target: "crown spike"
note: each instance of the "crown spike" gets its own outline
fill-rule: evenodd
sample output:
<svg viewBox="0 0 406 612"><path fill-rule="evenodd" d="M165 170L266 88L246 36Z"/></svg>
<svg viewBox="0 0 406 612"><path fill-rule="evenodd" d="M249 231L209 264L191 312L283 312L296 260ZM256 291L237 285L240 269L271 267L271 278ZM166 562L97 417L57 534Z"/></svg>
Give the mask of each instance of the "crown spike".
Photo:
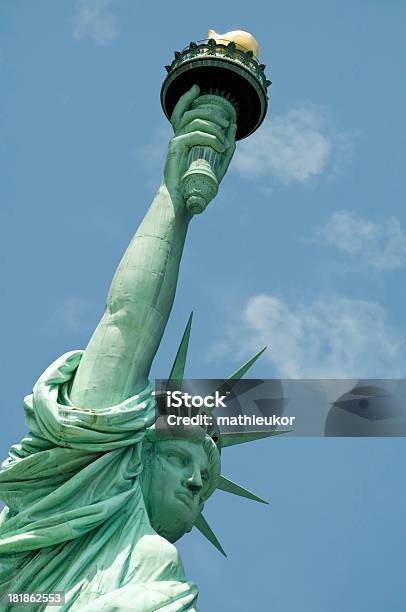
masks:
<svg viewBox="0 0 406 612"><path fill-rule="evenodd" d="M205 519L201 513L195 522L195 526L202 534L207 539L226 557L227 557L225 552L217 538Z"/></svg>
<svg viewBox="0 0 406 612"><path fill-rule="evenodd" d="M220 394L227 390L231 390L234 385L231 381L237 381L241 379L257 360L263 353L268 347L264 347L246 362L232 374L227 378L224 381L217 390Z"/></svg>
<svg viewBox="0 0 406 612"><path fill-rule="evenodd" d="M269 505L268 504L270 503L256 495L243 487L220 475L218 486L217 484L217 489L255 501Z"/></svg>
<svg viewBox="0 0 406 612"><path fill-rule="evenodd" d="M169 390L173 390L180 387L180 384L183 380L184 373L187 354L190 336L193 315L193 311L190 316L184 332L169 376L167 388Z"/></svg>
<svg viewBox="0 0 406 612"><path fill-rule="evenodd" d="M231 375L229 376L227 380L238 380L244 376L245 374L252 366L256 361L263 353L267 348L268 347L264 347L239 368Z"/></svg>
<svg viewBox="0 0 406 612"><path fill-rule="evenodd" d="M220 443L222 448L249 442L272 436L288 433L287 431L273 430L271 431L264 431L242 432L225 432L221 433Z"/></svg>

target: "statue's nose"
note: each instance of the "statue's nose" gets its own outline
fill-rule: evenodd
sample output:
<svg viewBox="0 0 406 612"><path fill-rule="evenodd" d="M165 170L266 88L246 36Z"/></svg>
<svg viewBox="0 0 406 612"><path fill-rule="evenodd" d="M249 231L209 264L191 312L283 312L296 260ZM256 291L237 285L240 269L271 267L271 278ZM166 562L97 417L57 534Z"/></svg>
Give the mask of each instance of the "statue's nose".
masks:
<svg viewBox="0 0 406 612"><path fill-rule="evenodd" d="M193 492L194 493L199 493L202 488L203 484L200 471L199 469L195 468L188 478L187 479L185 485L186 483L187 488Z"/></svg>

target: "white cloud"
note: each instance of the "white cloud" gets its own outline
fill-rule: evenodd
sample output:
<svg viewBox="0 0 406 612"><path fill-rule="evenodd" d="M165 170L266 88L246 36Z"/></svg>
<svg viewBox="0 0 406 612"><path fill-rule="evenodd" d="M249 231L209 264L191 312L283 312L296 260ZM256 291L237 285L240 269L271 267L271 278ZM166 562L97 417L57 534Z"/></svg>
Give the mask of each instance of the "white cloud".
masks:
<svg viewBox="0 0 406 612"><path fill-rule="evenodd" d="M47 328L53 333L57 330L67 330L76 333L88 333L95 324L92 314L92 309L90 303L86 300L77 296L66 296L59 305L48 322Z"/></svg>
<svg viewBox="0 0 406 612"><path fill-rule="evenodd" d="M264 355L272 364L275 375L284 378L365 378L400 377L405 375L406 357L404 340L388 322L385 310L379 303L342 297L330 298L321 298L306 307L301 306L291 307L281 298L271 295L255 295L249 299L243 313L242 321L229 328L222 346L223 350L238 351L247 355L267 344L268 348Z"/></svg>
<svg viewBox="0 0 406 612"><path fill-rule="evenodd" d="M402 267L406 262L406 234L402 229L398 220L394 216L379 223L374 223L361 218L348 211L338 211L333 214L325 225L319 232L319 236L324 244L334 247L343 252L356 257L359 262L364 262L375 268L383 270L392 270Z"/></svg>
<svg viewBox="0 0 406 612"><path fill-rule="evenodd" d="M288 110L285 114L275 115L265 121L256 133L238 145L234 165L241 174L248 177L271 176L286 184L293 182L304 182L328 169L335 173L340 160L350 152L354 134L347 132L339 132L334 128L330 117L324 110L309 104L304 104Z"/></svg>
<svg viewBox="0 0 406 612"><path fill-rule="evenodd" d="M134 155L140 160L145 173L146 179L143 186L149 191L155 190L163 172L166 155L170 138L173 137L173 131L169 122L162 122L162 125L158 126L152 133L149 141L134 149Z"/></svg>
<svg viewBox="0 0 406 612"><path fill-rule="evenodd" d="M137 156L140 156L145 166L149 168L152 166L155 172L156 166L163 170L163 165L166 157L169 140L173 137L173 131L169 122L165 122L154 130L149 141L139 148L136 149Z"/></svg>
<svg viewBox="0 0 406 612"><path fill-rule="evenodd" d="M116 16L110 9L112 2L111 0L76 0L75 5L74 25L73 34L74 38L81 39L87 36L94 40L98 45L104 45L118 37L119 33Z"/></svg>

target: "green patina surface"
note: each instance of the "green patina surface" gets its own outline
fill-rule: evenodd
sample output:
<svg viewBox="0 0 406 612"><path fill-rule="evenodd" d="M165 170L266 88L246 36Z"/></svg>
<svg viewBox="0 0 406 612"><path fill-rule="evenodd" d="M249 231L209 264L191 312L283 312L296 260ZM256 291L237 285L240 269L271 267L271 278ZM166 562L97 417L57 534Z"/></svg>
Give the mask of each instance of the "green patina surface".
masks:
<svg viewBox="0 0 406 612"><path fill-rule="evenodd" d="M53 606L49 610L104 610L171 611L196 609L197 588L187 580L178 554L173 543L196 525L221 552L221 546L201 514L205 502L216 488L261 501L254 495L220 475L220 448L245 441L245 436L236 434L225 436L217 443L199 427L189 439L155 439L155 404L148 378L151 364L160 343L173 303L184 242L193 213L186 206L181 182L190 162L189 153L194 145L218 152L216 180L221 183L235 149L236 124L213 104L198 104L199 88L195 85L178 102L171 118L175 134L169 144L162 182L148 211L117 268L107 298L105 312L85 351L76 351L62 356L45 371L24 403L28 435L17 445L13 446L0 472L0 495L7 505L1 516L0 547L0 592L65 591L65 605ZM172 369L172 378L182 379L190 330L189 323ZM237 378L244 374L255 357L232 376ZM47 605L33 606L29 609L44 609ZM2 610L16 609L4 603Z"/></svg>

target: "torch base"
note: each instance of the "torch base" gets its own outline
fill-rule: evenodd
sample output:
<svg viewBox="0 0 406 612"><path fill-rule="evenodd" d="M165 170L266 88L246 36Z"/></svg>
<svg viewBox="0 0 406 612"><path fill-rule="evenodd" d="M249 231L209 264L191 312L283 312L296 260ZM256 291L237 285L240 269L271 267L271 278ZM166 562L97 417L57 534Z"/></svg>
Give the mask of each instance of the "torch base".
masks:
<svg viewBox="0 0 406 612"><path fill-rule="evenodd" d="M216 195L218 191L218 181L208 161L204 159L199 159L191 163L189 168L183 176L181 183L187 209L193 214L199 214L204 211L208 204Z"/></svg>

